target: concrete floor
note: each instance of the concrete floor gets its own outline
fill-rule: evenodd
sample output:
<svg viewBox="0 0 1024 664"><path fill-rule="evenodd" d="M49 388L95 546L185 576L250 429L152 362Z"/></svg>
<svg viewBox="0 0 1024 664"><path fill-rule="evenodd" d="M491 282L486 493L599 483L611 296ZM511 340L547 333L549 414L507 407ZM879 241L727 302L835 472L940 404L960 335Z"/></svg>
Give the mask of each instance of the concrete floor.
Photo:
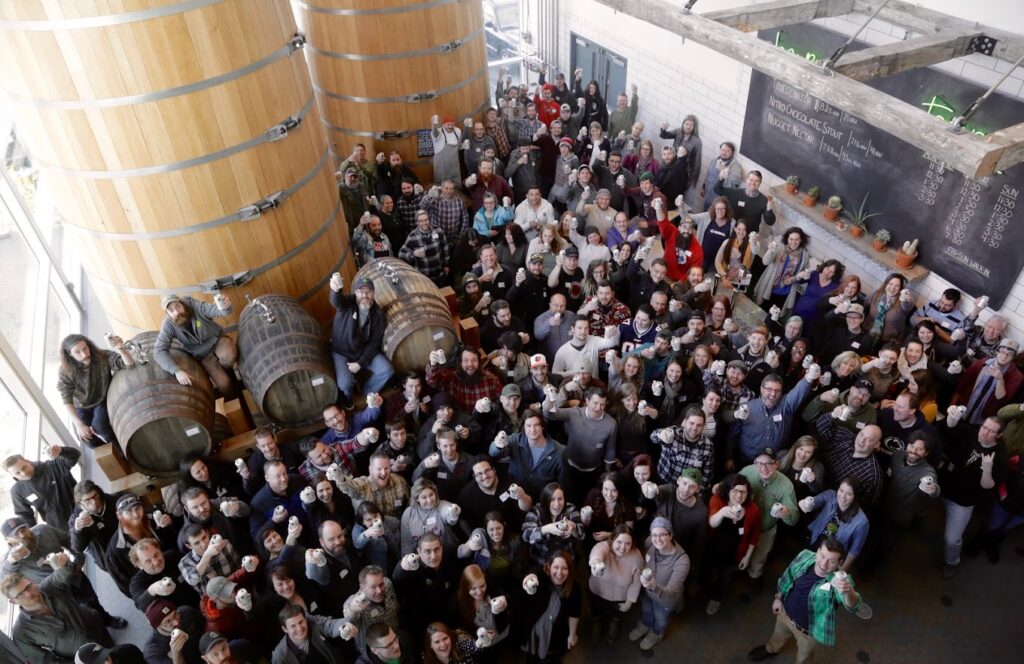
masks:
<svg viewBox="0 0 1024 664"><path fill-rule="evenodd" d="M929 515L928 527L910 532L902 539L884 568L868 581L858 582L858 588L875 613L868 622L840 610L837 622L837 647L820 651L817 663L929 664L964 663L1008 664L1021 662L1020 638L1024 622L1024 528L1015 532L1003 543L1001 564L992 566L983 555L965 559L959 574L950 581L942 581L937 558L941 543L941 509ZM592 642L590 625L585 618L580 628L581 642L565 660L567 664L585 664L609 657L618 662L699 662L703 664L741 664L750 649L768 639L775 621L770 612L773 583L797 550L795 545L782 544L785 548L774 553L767 570L765 592L753 597L743 597L746 588L741 578L715 617L706 615L704 599L690 598L682 613L674 617L668 636L648 657L625 637L636 620L636 609L625 620L619 641L614 645ZM143 643L151 632L142 615L117 590L103 573L96 586L106 606L130 620L129 629L114 633L119 642ZM796 648L792 646L772 662L794 662ZM520 662L518 655L509 655L502 662Z"/></svg>

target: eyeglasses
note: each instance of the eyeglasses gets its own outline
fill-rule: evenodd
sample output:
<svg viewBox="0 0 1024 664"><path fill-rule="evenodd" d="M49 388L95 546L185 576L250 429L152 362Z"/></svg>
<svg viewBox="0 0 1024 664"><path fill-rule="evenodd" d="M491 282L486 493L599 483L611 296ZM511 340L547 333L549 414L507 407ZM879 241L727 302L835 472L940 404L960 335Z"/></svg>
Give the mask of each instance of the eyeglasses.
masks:
<svg viewBox="0 0 1024 664"><path fill-rule="evenodd" d="M764 462L755 462L755 465L759 467L771 467L775 465L777 463L774 461L768 461Z"/></svg>
<svg viewBox="0 0 1024 664"><path fill-rule="evenodd" d="M375 646L376 649L381 650L390 650L396 647L399 643L399 639L396 634L392 634L393 637L388 643Z"/></svg>
<svg viewBox="0 0 1024 664"><path fill-rule="evenodd" d="M9 596L9 601L16 601L32 588L33 584L31 581L25 584L20 591L13 595Z"/></svg>
<svg viewBox="0 0 1024 664"><path fill-rule="evenodd" d="M479 478L483 478L493 474L495 472L493 468L488 469L480 472L473 472L474 477Z"/></svg>

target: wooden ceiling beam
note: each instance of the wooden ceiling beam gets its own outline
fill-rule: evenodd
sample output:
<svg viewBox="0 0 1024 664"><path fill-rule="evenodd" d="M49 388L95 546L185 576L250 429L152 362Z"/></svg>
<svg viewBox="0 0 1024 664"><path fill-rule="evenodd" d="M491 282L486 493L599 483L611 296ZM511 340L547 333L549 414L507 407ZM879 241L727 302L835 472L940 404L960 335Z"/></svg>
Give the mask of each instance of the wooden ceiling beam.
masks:
<svg viewBox="0 0 1024 664"><path fill-rule="evenodd" d="M991 56L1011 62L1016 62L1024 53L1024 36L972 22L918 6L899 0L890 0L887 6L880 11L877 18L926 36L933 36L939 33L958 33L981 32L987 36L998 40ZM855 12L871 16L884 0L855 0ZM1016 4L1009 2L1007 9Z"/></svg>
<svg viewBox="0 0 1024 664"><path fill-rule="evenodd" d="M943 62L966 55L973 39L983 33L979 31L968 33L943 33L933 36L923 36L889 44L845 53L834 66L835 71L855 80L864 81L891 75L901 72Z"/></svg>
<svg viewBox="0 0 1024 664"><path fill-rule="evenodd" d="M976 178L992 174L998 162L1009 168L1011 161L1024 157L1013 145L1005 145L999 138L988 141L970 132L955 133L948 131L948 123L914 106L858 81L824 71L821 66L790 54L751 34L745 33L699 15L668 8L659 0L596 0L612 9L687 38L818 98L941 159L950 167L970 177ZM1002 160L994 153L1007 154ZM747 103L759 103L763 100L751 100Z"/></svg>
<svg viewBox="0 0 1024 664"><path fill-rule="evenodd" d="M710 12L701 14L706 18L745 32L755 32L759 30L774 28L803 23L816 19L848 14L854 11L855 0L779 0L774 2L746 6L730 9Z"/></svg>
<svg viewBox="0 0 1024 664"><path fill-rule="evenodd" d="M1004 170L1024 161L1024 122L1007 128L996 131L986 136L985 141L1001 146L990 154L990 159L993 163L992 168L996 171Z"/></svg>

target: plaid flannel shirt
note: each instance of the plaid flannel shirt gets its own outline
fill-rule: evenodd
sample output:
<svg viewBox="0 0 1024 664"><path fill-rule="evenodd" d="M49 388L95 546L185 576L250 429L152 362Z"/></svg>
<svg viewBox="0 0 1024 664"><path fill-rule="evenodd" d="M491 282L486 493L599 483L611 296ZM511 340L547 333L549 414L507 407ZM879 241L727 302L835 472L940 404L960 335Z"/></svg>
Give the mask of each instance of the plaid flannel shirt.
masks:
<svg viewBox="0 0 1024 664"><path fill-rule="evenodd" d="M847 607L842 595L831 586L834 572L816 582L808 594L809 625L808 630L813 639L824 645L832 647L835 643L835 608L838 603L853 612L860 604L859 594L857 606ZM777 587L780 597L785 598L791 590L796 580L815 564L816 551L804 550L799 553L779 579ZM851 584L853 578L847 577Z"/></svg>
<svg viewBox="0 0 1024 664"><path fill-rule="evenodd" d="M476 402L480 399L485 397L497 403L504 384L494 374L484 369L478 369L480 380L468 384L459 370L429 364L426 373L426 380L429 385L436 390L447 392L456 407L467 413L473 413Z"/></svg>
<svg viewBox="0 0 1024 664"><path fill-rule="evenodd" d="M355 456L365 448L355 439L327 444L331 457L331 461L325 468L319 468L308 459L304 460L298 469L298 473L308 485L313 486L316 478L319 474L326 474L327 468L333 463L337 463L351 475L357 471Z"/></svg>
<svg viewBox="0 0 1024 664"><path fill-rule="evenodd" d="M382 487L378 485L376 481L368 477L350 478L338 485L339 490L350 498L356 510L362 502L370 502L377 506L384 516L400 517L409 500L409 486L404 478L396 474L391 474L386 484Z"/></svg>
<svg viewBox="0 0 1024 664"><path fill-rule="evenodd" d="M443 275L449 259L449 248L444 232L432 225L429 231L423 231L418 228L411 231L399 252L399 257L429 278L436 279ZM414 255L415 249L423 249L425 253L424 257L420 258Z"/></svg>
<svg viewBox="0 0 1024 664"><path fill-rule="evenodd" d="M702 434L700 439L695 442L691 442L686 439L681 427L672 426L667 428L673 432L674 439L671 444L665 444L659 436L661 429L656 430L651 434L650 439L655 445L661 446L662 450L657 469L659 477L666 483L675 483L682 471L688 468L695 468L701 471L702 479L701 490L706 491L710 488L714 469L715 452L713 443Z"/></svg>
<svg viewBox="0 0 1024 664"><path fill-rule="evenodd" d="M596 336L603 337L606 327L617 327L621 324L631 319L631 313L629 307L617 299L613 299L612 303L607 306L598 304L587 316L590 326L590 334ZM585 305L594 300L596 296L585 299Z"/></svg>
<svg viewBox="0 0 1024 664"><path fill-rule="evenodd" d="M439 196L425 196L422 201L422 206L430 216L432 227L439 227L444 234L450 247L456 242L464 230L469 227L470 219L465 206L460 198L454 196L449 199Z"/></svg>
<svg viewBox="0 0 1024 664"><path fill-rule="evenodd" d="M395 199L395 209L394 216L399 219L403 229L407 233L411 232L417 227L416 218L416 214L422 207L422 202L423 194L413 195L410 199L400 196Z"/></svg>
<svg viewBox="0 0 1024 664"><path fill-rule="evenodd" d="M224 549L212 559L205 573L201 575L196 568L202 557L193 551L188 551L179 561L179 569L184 580L202 596L205 592L205 586L207 581L216 576L228 577L239 568L240 559L230 542L226 542Z"/></svg>
<svg viewBox="0 0 1024 664"><path fill-rule="evenodd" d="M487 136L491 137L495 143L497 156L503 160L510 154L512 147L503 121L499 119L491 126L486 127L485 131Z"/></svg>
<svg viewBox="0 0 1024 664"><path fill-rule="evenodd" d="M738 388L731 387L726 379L718 376L708 368L703 371L703 382L706 390L715 389L720 395L722 399L722 407L731 410L735 410L744 400L749 401L755 398L754 392L744 385L742 382Z"/></svg>
<svg viewBox="0 0 1024 664"><path fill-rule="evenodd" d="M818 431L826 467L831 478L841 479L848 476L856 477L860 481L863 494L862 503L865 507L877 505L882 493L883 483L883 474L877 459L874 455L863 458L853 458L855 434L844 427L836 426L836 420L829 414L822 414L815 422Z"/></svg>
<svg viewBox="0 0 1024 664"><path fill-rule="evenodd" d="M532 142L535 135L543 123L537 116L532 120L525 117L512 121L511 126L516 136L517 140L527 140Z"/></svg>

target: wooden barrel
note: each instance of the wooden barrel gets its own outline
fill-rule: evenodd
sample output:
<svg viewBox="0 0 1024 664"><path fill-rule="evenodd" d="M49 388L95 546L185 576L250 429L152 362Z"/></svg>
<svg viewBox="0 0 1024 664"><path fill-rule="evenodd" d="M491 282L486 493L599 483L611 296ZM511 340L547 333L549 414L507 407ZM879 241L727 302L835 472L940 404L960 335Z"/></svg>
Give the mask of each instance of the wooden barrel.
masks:
<svg viewBox="0 0 1024 664"><path fill-rule="evenodd" d="M375 300L385 313L388 322L383 341L384 351L398 373L416 370L422 371L427 364L430 351L440 348L450 357L458 342L458 337L446 302L433 282L403 261L393 258L380 258L366 264L357 273L355 279L370 278L375 285Z"/></svg>
<svg viewBox="0 0 1024 664"><path fill-rule="evenodd" d="M162 295L208 293L217 283L241 301L236 285L248 281L247 292L283 292L308 303L315 316L327 323L332 313L325 290L328 277L337 268L349 277L356 269L348 254L348 231L338 204L337 186L296 25L288 0L133 0L129 2L52 2L48 0L11 0L0 3L0 83L10 98L20 140L53 188L58 214L74 233L86 273L115 329L125 336L158 327L164 315L159 305Z"/></svg>
<svg viewBox="0 0 1024 664"><path fill-rule="evenodd" d="M116 373L111 382L107 398L109 417L126 459L135 470L154 477L172 477L177 474L179 459L190 453L206 454L210 453L215 421L215 392L207 373L197 361L176 346L172 347L171 354L179 366L193 377L192 386L180 385L174 376L160 367L153 358L152 351L158 332L144 332L130 341L143 351L146 362Z"/></svg>
<svg viewBox="0 0 1024 664"><path fill-rule="evenodd" d="M240 316L238 333L239 367L244 382L265 415L284 426L301 426L321 419L323 408L337 400L337 389L331 356L319 323L293 298L281 295L263 295L251 301Z"/></svg>
<svg viewBox="0 0 1024 664"><path fill-rule="evenodd" d="M423 182L432 180L432 163L430 157L417 158L418 131L429 128L431 116L450 114L459 119L469 116L480 117L488 105L490 97L482 0L295 0L297 19L308 38L307 52L321 114L335 155L344 160L358 143L366 144L369 155L397 149Z"/></svg>

